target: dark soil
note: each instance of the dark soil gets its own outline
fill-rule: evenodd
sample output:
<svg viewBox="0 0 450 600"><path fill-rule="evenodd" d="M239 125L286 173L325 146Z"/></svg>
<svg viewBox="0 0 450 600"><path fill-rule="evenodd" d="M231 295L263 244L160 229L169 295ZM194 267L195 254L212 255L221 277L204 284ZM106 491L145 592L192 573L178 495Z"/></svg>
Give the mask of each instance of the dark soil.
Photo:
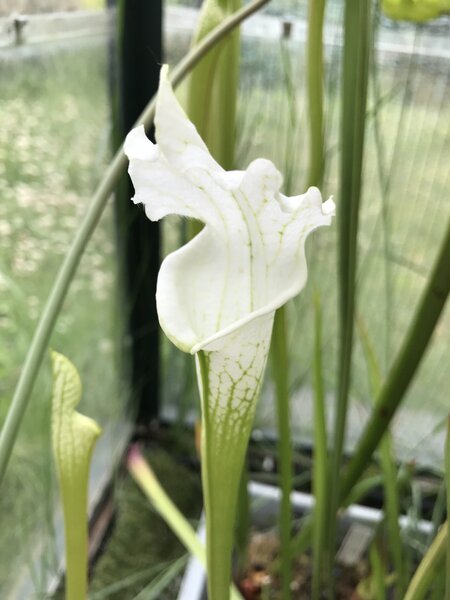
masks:
<svg viewBox="0 0 450 600"><path fill-rule="evenodd" d="M265 533L253 533L249 544L248 567L246 572L239 585L241 592L246 600L282 600L279 578L275 567L279 554L279 538L273 530ZM336 567L334 585L336 600L362 600L357 591L358 584L368 576L368 564L364 561L353 567ZM312 567L311 556L304 554L294 561L293 572L293 580L291 586L292 598L296 600L311 600Z"/></svg>

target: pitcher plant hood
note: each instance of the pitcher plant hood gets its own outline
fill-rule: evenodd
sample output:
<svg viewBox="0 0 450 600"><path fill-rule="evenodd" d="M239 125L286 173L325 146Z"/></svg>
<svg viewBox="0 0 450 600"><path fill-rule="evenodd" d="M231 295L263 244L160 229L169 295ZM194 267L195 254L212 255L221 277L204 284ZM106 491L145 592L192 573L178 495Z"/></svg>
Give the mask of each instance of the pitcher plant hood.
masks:
<svg viewBox="0 0 450 600"><path fill-rule="evenodd" d="M321 192L313 186L304 194L292 197L281 195L282 176L269 160L255 159L245 171L224 171L214 159L177 101L167 76L167 66L161 72L155 117L156 145L146 137L143 126L133 129L126 138L124 150L130 161L129 171L135 190L134 202L143 204L147 217L154 221L171 214L197 219L206 225L196 237L164 259L158 277L156 299L160 323L167 336L182 350L194 354L201 350L220 349L229 335L263 316L273 317L274 311L300 292L306 283L307 273L304 246L307 235L318 227L330 224L335 209L331 198L322 204Z"/></svg>

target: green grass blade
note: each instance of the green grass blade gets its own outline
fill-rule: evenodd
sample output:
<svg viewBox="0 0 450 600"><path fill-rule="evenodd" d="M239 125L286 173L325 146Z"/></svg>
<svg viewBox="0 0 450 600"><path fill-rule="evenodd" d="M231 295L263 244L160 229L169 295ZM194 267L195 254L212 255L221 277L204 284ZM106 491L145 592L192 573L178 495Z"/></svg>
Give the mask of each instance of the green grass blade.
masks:
<svg viewBox="0 0 450 600"><path fill-rule="evenodd" d="M299 556L305 552L311 544L313 539L314 521L314 513L311 515L307 515L304 519L301 529L291 540L291 552L293 556ZM345 508L352 504L356 504L372 490L382 484L382 478L379 474L359 480L353 487L350 494L346 497L345 501L341 506Z"/></svg>
<svg viewBox="0 0 450 600"><path fill-rule="evenodd" d="M370 27L371 23L371 0L347 0L345 6L342 99L341 152L339 202L337 211L338 223L339 312L340 338L336 416L334 426L333 451L330 462L329 546L332 556L335 545L337 509L339 502L340 474L344 446L349 392L350 388L354 321L357 256L357 239L364 147L369 56L371 45Z"/></svg>
<svg viewBox="0 0 450 600"><path fill-rule="evenodd" d="M277 417L277 436L281 498L279 518L281 549L281 558L280 569L282 593L282 597L287 600L291 597L292 564L291 545L291 534L292 512L290 496L292 489L292 446L290 422L290 414L288 380L288 361L285 308L283 307L276 311L273 330L271 349L271 361L272 373L275 384L275 394Z"/></svg>
<svg viewBox="0 0 450 600"><path fill-rule="evenodd" d="M369 557L371 569L371 590L373 593L374 600L386 600L385 570L382 558L376 540L375 540L370 549Z"/></svg>
<svg viewBox="0 0 450 600"><path fill-rule="evenodd" d="M323 31L325 7L325 0L309 0L308 9L307 67L307 82L309 123L309 163L308 186L320 186L323 178L324 164L324 133L323 100L324 67L323 60Z"/></svg>
<svg viewBox="0 0 450 600"><path fill-rule="evenodd" d="M450 519L450 419L449 417L448 426L445 447L445 476L446 488L447 510L447 519ZM450 535L447 535L446 562L446 571L445 600L450 600Z"/></svg>
<svg viewBox="0 0 450 600"><path fill-rule="evenodd" d="M150 467L137 448L135 447L130 452L128 459L128 468L130 473L136 482L155 507L158 512L177 536L190 553L196 557L206 569L206 553L203 545L198 538L194 530L190 524L181 513L163 489ZM237 590L233 587L231 591L231 598L234 600L242 600L241 596Z"/></svg>
<svg viewBox="0 0 450 600"><path fill-rule="evenodd" d="M140 593L135 596L133 600L157 600L165 590L178 575L185 566L186 566L188 555L184 555L174 561L155 577Z"/></svg>
<svg viewBox="0 0 450 600"><path fill-rule="evenodd" d="M100 590L89 595L89 600L104 600L119 592L124 592L128 588L142 581L148 580L148 578L158 574L170 565L170 562L164 562L164 563L153 565L143 570L138 571L120 580L106 586Z"/></svg>
<svg viewBox="0 0 450 600"><path fill-rule="evenodd" d="M432 586L439 571L444 568L444 564L447 544L448 530L448 521L441 528L438 534L420 563L413 578L410 583L403 600L422 600Z"/></svg>
<svg viewBox="0 0 450 600"><path fill-rule="evenodd" d="M433 510L431 518L432 528L428 536L428 545L431 543L444 519L445 515L446 507L446 492L445 477L444 480L440 486L437 495L436 499L434 503Z"/></svg>
<svg viewBox="0 0 450 600"><path fill-rule="evenodd" d="M319 600L324 576L324 566L327 560L327 513L329 492L328 487L328 456L325 408L325 399L323 385L322 344L322 316L319 296L316 295L314 304L315 308L315 333L314 356L314 451L313 474L313 490L315 501L313 529L313 562L312 585L312 600Z"/></svg>
<svg viewBox="0 0 450 600"><path fill-rule="evenodd" d="M441 600L444 598L448 600L445 596L446 574L443 572L439 572L436 579L430 596L430 600Z"/></svg>
<svg viewBox="0 0 450 600"><path fill-rule="evenodd" d="M295 172L298 168L298 163L297 148L298 142L297 137L298 127L298 114L297 99L294 74L290 51L289 39L283 36L280 42L280 54L285 94L283 99L287 102L279 108L280 114L286 112L288 116L288 125L285 134L285 147L283 165L282 171L284 176L283 188L286 195L291 195Z"/></svg>
<svg viewBox="0 0 450 600"><path fill-rule="evenodd" d="M401 534L399 522L400 510L399 494L397 482L397 470L393 454L392 439L388 428L380 443L380 460L383 477L384 497L384 509L386 514L387 534L393 559L393 563L396 574L396 598L401 599L404 594L406 583ZM360 319L358 325L358 331L363 349L369 377L371 394L373 399L377 398L381 387L381 375L379 365L367 331Z"/></svg>
<svg viewBox="0 0 450 600"><path fill-rule="evenodd" d="M313 515L307 515L304 519L300 531L296 535L292 537L290 545L291 551L292 556L300 556L307 551L307 550L311 545L313 536L314 520Z"/></svg>

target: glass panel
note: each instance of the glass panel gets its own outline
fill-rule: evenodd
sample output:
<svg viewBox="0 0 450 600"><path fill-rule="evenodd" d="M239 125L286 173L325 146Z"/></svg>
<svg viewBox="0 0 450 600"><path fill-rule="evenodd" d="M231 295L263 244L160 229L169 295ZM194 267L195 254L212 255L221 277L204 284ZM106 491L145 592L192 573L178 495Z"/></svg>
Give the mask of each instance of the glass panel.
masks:
<svg viewBox="0 0 450 600"><path fill-rule="evenodd" d="M63 258L85 213L90 197L109 158L110 110L108 96L108 54L106 29L103 25L103 32L91 37L67 39L0 50L0 197L0 323L2 334L0 353L0 424L5 415L37 321ZM49 419L51 384L50 360L46 359L41 370L0 495L0 596L18 598L24 581L31 573L35 590L43 592L58 567L54 542L60 539L60 530L54 528L55 478L50 449L50 428ZM79 410L98 420L105 432L105 443L111 445L110 428L123 421L123 402L118 375L115 344L118 315L115 303L115 265L112 211L108 208L83 258L51 340L51 347L67 355L79 369L85 393Z"/></svg>
<svg viewBox="0 0 450 600"><path fill-rule="evenodd" d="M450 27L445 17L428 25L399 24L382 17L376 35L376 51L370 76L364 181L359 238L358 317L367 330L384 374L398 351L415 309L444 232L449 214L447 187L449 154L448 135L449 54L444 43ZM252 17L243 27L238 115L237 167L245 168L252 159L261 156L272 159L285 176L285 191L298 194L305 190L307 166L307 124L305 68L305 3L295 3L295 19L293 4L286 2L268 6L264 13ZM307 243L310 273L306 290L288 306L291 360L291 385L293 392L293 431L303 443L311 440L312 420L311 361L314 335L312 305L313 291L319 291L323 304L324 360L329 419L331 424L336 379L337 337L336 229L316 232ZM445 418L448 411L449 370L444 368L450 330L450 311L448 307L439 324L430 349L409 391L405 406L394 425L398 456L435 467L441 465ZM342 44L342 3L333 2L328 5L325 36L327 69L325 86L326 108L327 167L322 195L338 194L340 94L339 75ZM348 448L352 447L369 412L371 403L363 354L356 333L348 442ZM174 61L187 46L188 34L195 21L195 10L172 4L166 18L169 61ZM169 417L177 414L178 403L194 397L192 371L186 368L184 377L166 387L164 410ZM276 422L272 386L268 377L257 415L257 427L273 430ZM166 348L166 363L167 374L184 359L172 348ZM166 246L167 251L178 244L173 223L163 225L171 240ZM282 32L289 29L283 21L291 21L290 36L283 38Z"/></svg>

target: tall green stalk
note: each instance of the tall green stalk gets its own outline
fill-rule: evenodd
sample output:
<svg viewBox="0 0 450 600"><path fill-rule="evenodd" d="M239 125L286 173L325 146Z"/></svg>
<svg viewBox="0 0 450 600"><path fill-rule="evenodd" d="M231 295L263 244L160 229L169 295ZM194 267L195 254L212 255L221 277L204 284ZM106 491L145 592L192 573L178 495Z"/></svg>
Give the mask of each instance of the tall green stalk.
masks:
<svg viewBox="0 0 450 600"><path fill-rule="evenodd" d="M307 67L307 83L309 123L309 162L308 185L320 186L323 178L324 164L324 134L323 101L324 66L323 61L323 32L325 8L325 0L309 0L308 11Z"/></svg>
<svg viewBox="0 0 450 600"><path fill-rule="evenodd" d="M292 489L292 447L290 421L288 359L285 308L283 307L276 311L271 346L271 363L275 389L277 418L279 473L279 477L281 492L281 502L279 516L281 551L281 580L282 596L284 600L288 600L291 596L292 565L291 538L292 511L290 498Z"/></svg>
<svg viewBox="0 0 450 600"><path fill-rule="evenodd" d="M370 36L371 14L371 0L347 0L345 6L343 68L340 185L338 217L339 253L339 282L340 302L339 309L340 339L337 402L334 428L333 451L330 462L329 548L332 555L335 544L336 524L340 483L340 471L344 446L349 392L350 388L355 305L355 287L357 260L357 237L362 175L369 57L371 45Z"/></svg>
<svg viewBox="0 0 450 600"><path fill-rule="evenodd" d="M294 179L294 175L298 169L297 147L298 117L298 113L295 83L295 79L291 57L289 37L283 36L280 42L280 54L284 84L284 94L287 106L284 106L284 98L280 111L288 113L288 125L286 129L285 142L285 148L283 164L283 169L284 181L283 185L285 194L289 196L292 192L292 186Z"/></svg>
<svg viewBox="0 0 450 600"><path fill-rule="evenodd" d="M396 596L398 600L403 598L406 585L406 578L399 518L400 514L399 495L397 480L397 470L393 454L392 437L388 428L380 442L380 457L381 469L383 474L384 504L387 526L387 536L392 557L396 576L395 584ZM381 387L381 375L378 362L368 334L360 320L358 326L359 334L365 357L369 377L372 399L377 398Z"/></svg>
<svg viewBox="0 0 450 600"><path fill-rule="evenodd" d="M322 328L321 309L319 297L315 297L315 335L314 358L314 454L313 489L315 500L313 527L313 554L312 599L319 600L326 573L324 567L330 560L330 554L327 542L327 529L329 506L327 440L322 364ZM309 0L308 7L307 72L308 111L309 119L309 157L308 186L321 186L325 165L324 142L323 88L324 82L323 33L325 8L326 0Z"/></svg>
<svg viewBox="0 0 450 600"><path fill-rule="evenodd" d="M316 295L315 302L315 333L314 356L314 456L313 479L313 489L315 501L313 528L313 562L312 585L312 600L319 600L324 574L324 566L327 556L327 500L329 492L328 487L328 471L327 438L325 408L325 399L323 385L322 347L322 318L320 300Z"/></svg>
<svg viewBox="0 0 450 600"><path fill-rule="evenodd" d="M448 274L448 266L450 262L450 219L444 237L428 281L402 345L381 389L369 419L360 438L349 464L344 473L340 494L341 501L345 499L365 469L397 410L400 405L421 361L443 309L450 291L450 278Z"/></svg>
<svg viewBox="0 0 450 600"><path fill-rule="evenodd" d="M386 575L381 553L378 547L378 540L374 540L370 548L369 557L371 569L371 590L374 600L386 600L386 588L385 581Z"/></svg>
<svg viewBox="0 0 450 600"><path fill-rule="evenodd" d="M403 600L422 600L432 586L435 579L438 573L444 566L448 535L448 521L442 527L420 563L410 583ZM445 600L449 600L446 596Z"/></svg>
<svg viewBox="0 0 450 600"><path fill-rule="evenodd" d="M450 519L450 418L449 416L445 448L445 471L446 493L447 519ZM446 574L445 595L445 600L450 600L450 535L447 535L446 560L446 565L445 570Z"/></svg>
<svg viewBox="0 0 450 600"><path fill-rule="evenodd" d="M19 429L26 410L35 381L49 342L50 336L81 258L116 185L127 166L127 161L121 146L115 155L91 200L89 207L61 266L36 329L0 435L0 486L3 479ZM174 88L188 75L201 58L225 36L243 21L270 0L255 0L222 22L180 61L172 73L171 82ZM148 127L153 123L156 101L153 97L136 123Z"/></svg>

